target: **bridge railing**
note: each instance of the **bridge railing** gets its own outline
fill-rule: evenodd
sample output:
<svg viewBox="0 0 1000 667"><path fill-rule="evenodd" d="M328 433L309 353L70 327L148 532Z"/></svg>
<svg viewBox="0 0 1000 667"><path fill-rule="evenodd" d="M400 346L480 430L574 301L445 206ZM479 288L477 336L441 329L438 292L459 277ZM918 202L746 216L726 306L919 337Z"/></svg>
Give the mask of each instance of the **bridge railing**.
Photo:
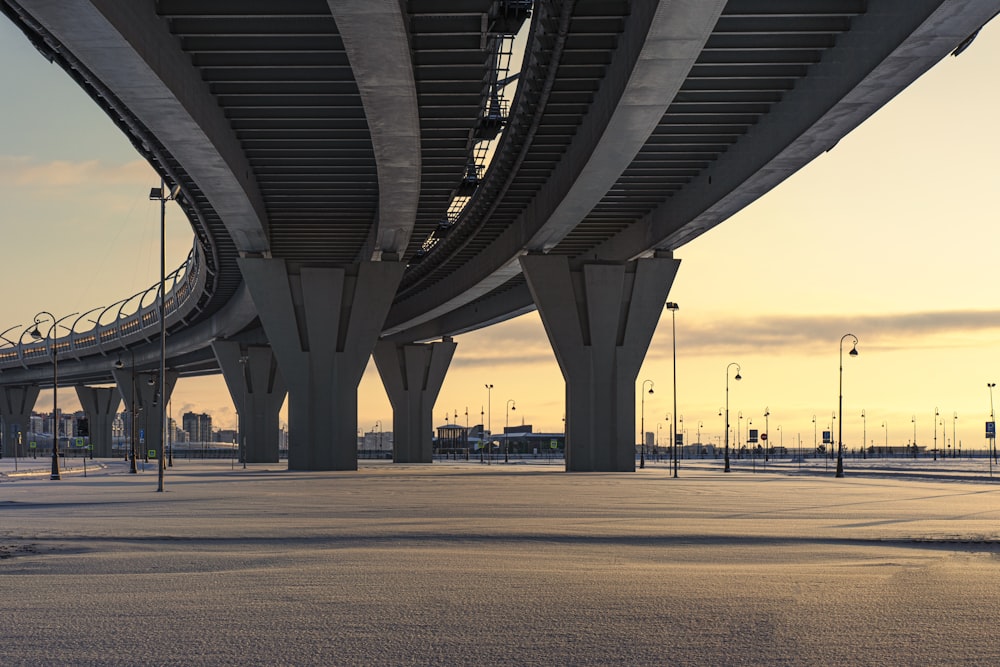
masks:
<svg viewBox="0 0 1000 667"><path fill-rule="evenodd" d="M53 346L60 360L75 359L93 355L107 356L138 342L151 340L159 335L159 304L160 286L158 282L148 288L108 306L91 309L76 318L64 336L57 336L54 341L48 340L25 342L23 331L17 342L7 341L7 347L0 348L0 370L50 362ZM167 329L196 312L199 298L204 292L207 278L203 252L196 241L185 262L166 277L164 307ZM94 326L77 331L78 326L89 322ZM95 318L87 317L99 311Z"/></svg>

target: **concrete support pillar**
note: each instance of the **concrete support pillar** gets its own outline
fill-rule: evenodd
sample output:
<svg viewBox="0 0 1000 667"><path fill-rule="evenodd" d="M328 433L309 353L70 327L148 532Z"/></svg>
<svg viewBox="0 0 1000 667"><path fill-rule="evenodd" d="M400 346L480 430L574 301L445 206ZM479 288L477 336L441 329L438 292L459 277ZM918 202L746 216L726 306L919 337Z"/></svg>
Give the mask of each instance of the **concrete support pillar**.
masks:
<svg viewBox="0 0 1000 667"><path fill-rule="evenodd" d="M219 364L239 417L239 432L243 454L247 463L277 463L279 459L279 412L287 393L285 384L272 351L269 346L243 345L235 341L216 340L212 342L213 351Z"/></svg>
<svg viewBox="0 0 1000 667"><path fill-rule="evenodd" d="M112 369L121 397L127 408L131 408L133 397L136 414L136 453L143 458L147 452L153 452L158 459L163 454L163 424L160 398L157 394L158 389L157 372L142 371L134 372L128 368L118 369ZM163 401L169 401L178 376L176 372L167 370Z"/></svg>
<svg viewBox="0 0 1000 667"><path fill-rule="evenodd" d="M457 345L451 338L446 338L441 342L426 344L398 344L388 341L380 341L375 346L373 356L393 408L394 461L398 463L432 463L433 408Z"/></svg>
<svg viewBox="0 0 1000 667"><path fill-rule="evenodd" d="M289 396L289 470L357 470L357 388L405 268L401 262L365 262L342 268L290 268L283 259L241 258L240 267L288 388Z"/></svg>
<svg viewBox="0 0 1000 667"><path fill-rule="evenodd" d="M89 421L90 440L93 456L107 458L112 456L112 427L115 416L121 403L121 395L116 387L91 387L79 385L75 387L77 395L83 409L86 413Z"/></svg>
<svg viewBox="0 0 1000 667"><path fill-rule="evenodd" d="M566 382L566 467L568 471L635 471L635 385L637 376L679 265L668 252L663 256L620 263L582 262L573 264L564 256L530 255L521 258L521 266Z"/></svg>
<svg viewBox="0 0 1000 667"><path fill-rule="evenodd" d="M3 421L2 440L0 444L0 456L23 456L28 454L27 434L30 428L30 417L40 391L39 386L0 386L0 417Z"/></svg>

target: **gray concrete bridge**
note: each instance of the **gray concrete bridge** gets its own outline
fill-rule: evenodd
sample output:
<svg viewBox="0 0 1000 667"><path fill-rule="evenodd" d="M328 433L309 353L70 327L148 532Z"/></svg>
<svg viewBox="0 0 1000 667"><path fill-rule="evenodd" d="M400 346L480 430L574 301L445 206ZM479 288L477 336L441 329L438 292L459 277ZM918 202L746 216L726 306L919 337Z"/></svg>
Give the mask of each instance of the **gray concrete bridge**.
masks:
<svg viewBox="0 0 1000 667"><path fill-rule="evenodd" d="M235 4L221 0L0 0L5 15L90 94L178 195L196 236L191 256L170 283L162 316L153 292L133 296L98 314L93 327L43 341L12 341L0 350L0 406L6 437L29 415L39 388L53 384L52 359L58 354L59 384L76 385L94 424L115 400L90 401L89 385L115 383L131 403L150 409L180 376L222 372L241 416L249 461L277 461L277 410L289 394L289 467L310 470L355 469L357 383L373 354L393 406L396 461L430 462L431 409L456 347L451 336L538 309L566 380L568 470L633 470L635 379L679 264L672 251L720 223L825 151L943 57L963 47L1000 9L1000 0L452 0L259 0ZM159 378L160 320L166 328L166 378Z"/></svg>

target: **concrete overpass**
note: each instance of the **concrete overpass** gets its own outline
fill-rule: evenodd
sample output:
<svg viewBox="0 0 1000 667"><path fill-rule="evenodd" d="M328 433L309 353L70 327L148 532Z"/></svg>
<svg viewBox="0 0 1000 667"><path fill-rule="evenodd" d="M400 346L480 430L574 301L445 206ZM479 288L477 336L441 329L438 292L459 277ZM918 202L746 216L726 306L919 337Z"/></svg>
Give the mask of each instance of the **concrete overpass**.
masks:
<svg viewBox="0 0 1000 667"><path fill-rule="evenodd" d="M671 252L732 215L826 150L944 56L962 48L1000 9L1000 0L536 0L302 0L232 3L221 0L0 0L0 6L45 55L62 66L110 116L179 196L196 236L194 250L170 289L165 316L169 392L173 377L222 371L242 417L250 460L277 460L277 411L289 391L290 468L321 470L355 468L357 384L373 353L394 408L396 461L430 461L431 409L456 347L450 337L538 308L567 383L567 469L581 471L634 469L634 381L678 266ZM0 350L0 411L15 424L52 376L51 358L58 353L60 384L118 383L122 395L143 394L158 365L160 315L153 299L138 295L55 341L17 341Z"/></svg>

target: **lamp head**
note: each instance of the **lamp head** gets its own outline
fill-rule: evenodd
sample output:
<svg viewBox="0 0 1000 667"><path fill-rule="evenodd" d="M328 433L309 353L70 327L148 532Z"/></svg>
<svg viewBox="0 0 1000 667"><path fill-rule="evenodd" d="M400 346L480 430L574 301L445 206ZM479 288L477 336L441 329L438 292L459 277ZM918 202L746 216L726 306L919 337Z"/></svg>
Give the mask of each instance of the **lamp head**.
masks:
<svg viewBox="0 0 1000 667"><path fill-rule="evenodd" d="M654 391L652 385L648 391L649 394L654 394Z"/></svg>
<svg viewBox="0 0 1000 667"><path fill-rule="evenodd" d="M124 366L124 364L120 356L119 356L117 360L114 363L114 368L118 369L122 369Z"/></svg>
<svg viewBox="0 0 1000 667"><path fill-rule="evenodd" d="M667 302L665 307L669 310L677 310L679 309L679 305L675 302Z"/></svg>
<svg viewBox="0 0 1000 667"><path fill-rule="evenodd" d="M858 350L857 352L856 342L849 353L849 356L856 357L858 356Z"/></svg>
<svg viewBox="0 0 1000 667"><path fill-rule="evenodd" d="M33 339L38 340L42 339L43 337L36 323L34 328L29 334Z"/></svg>
<svg viewBox="0 0 1000 667"><path fill-rule="evenodd" d="M738 381L742 379L742 377L738 371L734 379Z"/></svg>
<svg viewBox="0 0 1000 667"><path fill-rule="evenodd" d="M162 188L151 188L149 195L149 200L161 200L163 197L163 192Z"/></svg>
<svg viewBox="0 0 1000 667"><path fill-rule="evenodd" d="M154 376L150 376L147 382L148 386L155 386L156 382L156 378Z"/></svg>

